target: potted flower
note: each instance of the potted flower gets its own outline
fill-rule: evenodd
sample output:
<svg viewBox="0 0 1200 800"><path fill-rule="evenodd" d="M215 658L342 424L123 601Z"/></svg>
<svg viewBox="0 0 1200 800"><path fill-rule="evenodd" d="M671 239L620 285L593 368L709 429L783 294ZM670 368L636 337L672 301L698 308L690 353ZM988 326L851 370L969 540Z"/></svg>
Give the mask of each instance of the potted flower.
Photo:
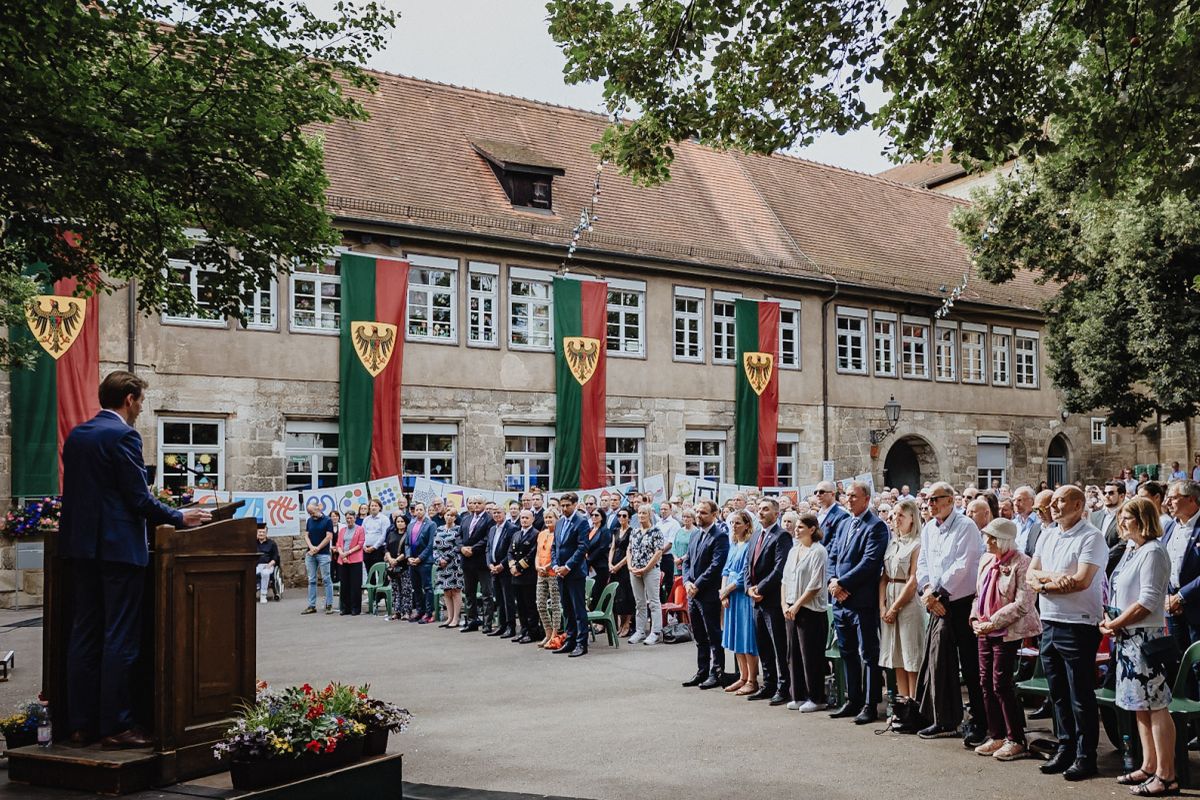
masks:
<svg viewBox="0 0 1200 800"><path fill-rule="evenodd" d="M364 686L358 691L359 704L354 717L366 726L366 734L364 744L364 756L381 755L385 753L390 732L404 732L412 716L407 710L386 701L368 696L369 686Z"/></svg>
<svg viewBox="0 0 1200 800"><path fill-rule="evenodd" d="M18 706L18 712L0 720L0 732L4 735L7 751L37 743L37 731L42 722L48 719L48 712L46 706L39 701L33 701Z"/></svg>
<svg viewBox="0 0 1200 800"><path fill-rule="evenodd" d="M360 759L368 726L359 720L361 699L358 688L331 682L320 692L307 684L300 687L288 687L275 694L260 683L260 692L253 705L245 706L224 740L213 746L216 758L229 758L233 787L239 789L254 789L279 784L339 768Z"/></svg>
<svg viewBox="0 0 1200 800"><path fill-rule="evenodd" d="M58 531L61 512L61 497L46 497L42 499L28 502L23 507L17 506L9 510L0 524L0 533L16 540L33 538Z"/></svg>

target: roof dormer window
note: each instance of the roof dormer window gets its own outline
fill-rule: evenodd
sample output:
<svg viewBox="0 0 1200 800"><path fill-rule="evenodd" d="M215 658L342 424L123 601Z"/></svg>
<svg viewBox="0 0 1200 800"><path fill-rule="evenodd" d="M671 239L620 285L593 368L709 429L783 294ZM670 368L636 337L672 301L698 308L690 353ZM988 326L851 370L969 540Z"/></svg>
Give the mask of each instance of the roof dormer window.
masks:
<svg viewBox="0 0 1200 800"><path fill-rule="evenodd" d="M552 182L554 177L565 174L565 170L552 164L527 146L491 140L471 140L472 146L488 163L513 206L517 208L551 212L553 208L552 197Z"/></svg>

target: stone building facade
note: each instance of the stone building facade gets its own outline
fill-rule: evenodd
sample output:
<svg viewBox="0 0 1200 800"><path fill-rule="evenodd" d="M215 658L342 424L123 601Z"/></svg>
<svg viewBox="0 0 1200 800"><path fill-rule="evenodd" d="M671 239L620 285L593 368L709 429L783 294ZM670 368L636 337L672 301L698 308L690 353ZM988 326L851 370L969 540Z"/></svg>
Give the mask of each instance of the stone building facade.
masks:
<svg viewBox="0 0 1200 800"><path fill-rule="evenodd" d="M732 300L739 297L782 301L779 422L781 486L813 482L828 458L839 477L870 471L879 486L946 478L960 484L998 477L1009 483L1099 480L1122 464L1162 460L1157 444L1132 431L1111 431L1097 444L1091 417L1064 416L1046 375L1039 288L1026 276L1003 288L972 281L944 321L934 314L971 266L947 222L958 200L885 180L782 156L758 157L681 144L670 184L646 190L597 167L590 149L606 122L595 114L382 74L379 93L363 99L372 119L325 130L330 205L348 250L408 258L410 271L402 412L406 471L482 488L511 489L532 479L548 486L555 408L549 280L560 270L577 216L600 184L599 218L567 266L574 277L609 281L608 441L612 471L620 478L690 472L732 479L734 434ZM138 318L130 332L124 292L101 298L101 372L131 367L151 383L141 422L146 458L164 482L188 480L178 464L202 464L220 489L273 490L336 482L339 269L336 253L325 265L306 266L249 295L249 324L220 319ZM893 396L903 407L897 429L874 447L868 432L885 427L883 405ZM7 414L0 424L0 474L7 473L12 432ZM202 296L204 275L178 263L176 277ZM289 580L299 581L303 566L282 541ZM0 574L0 602L12 590L8 560ZM34 575L23 589L34 597L40 588ZM0 400L7 400L7 379L0 377Z"/></svg>

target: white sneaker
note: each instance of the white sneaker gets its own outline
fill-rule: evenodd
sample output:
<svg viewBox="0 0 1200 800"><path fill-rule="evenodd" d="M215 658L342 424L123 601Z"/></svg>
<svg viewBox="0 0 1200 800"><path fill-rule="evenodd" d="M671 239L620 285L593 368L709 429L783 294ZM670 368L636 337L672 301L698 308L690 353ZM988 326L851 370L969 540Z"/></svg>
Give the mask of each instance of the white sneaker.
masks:
<svg viewBox="0 0 1200 800"><path fill-rule="evenodd" d="M642 642L647 638L645 634L640 631L638 631L628 640L630 644L638 644Z"/></svg>
<svg viewBox="0 0 1200 800"><path fill-rule="evenodd" d="M644 640L643 644L649 646L655 645L660 642L660 637L656 634L652 633Z"/></svg>
<svg viewBox="0 0 1200 800"><path fill-rule="evenodd" d="M795 701L789 701L786 706L787 710L791 710L795 711L801 709L801 704Z"/></svg>
<svg viewBox="0 0 1200 800"><path fill-rule="evenodd" d="M266 595L262 595L259 602L262 604L266 604L268 601L268 599Z"/></svg>
<svg viewBox="0 0 1200 800"><path fill-rule="evenodd" d="M807 713L821 711L826 709L826 705L816 703L811 700L806 700L799 708L800 712Z"/></svg>

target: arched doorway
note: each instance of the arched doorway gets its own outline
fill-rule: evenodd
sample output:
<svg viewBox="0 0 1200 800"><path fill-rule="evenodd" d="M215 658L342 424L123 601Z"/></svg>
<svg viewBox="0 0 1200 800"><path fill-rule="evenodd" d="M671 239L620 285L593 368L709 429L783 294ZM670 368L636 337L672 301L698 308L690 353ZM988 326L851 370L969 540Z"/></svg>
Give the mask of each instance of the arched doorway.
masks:
<svg viewBox="0 0 1200 800"><path fill-rule="evenodd" d="M1053 438L1049 445L1047 456L1047 482L1050 488L1054 489L1068 482L1069 470L1069 444L1065 436L1060 433Z"/></svg>
<svg viewBox="0 0 1200 800"><path fill-rule="evenodd" d="M886 486L898 489L907 485L914 494L920 489L924 480L936 480L938 476L937 458L928 442L918 436L910 435L898 439L888 451L884 461L883 479Z"/></svg>

